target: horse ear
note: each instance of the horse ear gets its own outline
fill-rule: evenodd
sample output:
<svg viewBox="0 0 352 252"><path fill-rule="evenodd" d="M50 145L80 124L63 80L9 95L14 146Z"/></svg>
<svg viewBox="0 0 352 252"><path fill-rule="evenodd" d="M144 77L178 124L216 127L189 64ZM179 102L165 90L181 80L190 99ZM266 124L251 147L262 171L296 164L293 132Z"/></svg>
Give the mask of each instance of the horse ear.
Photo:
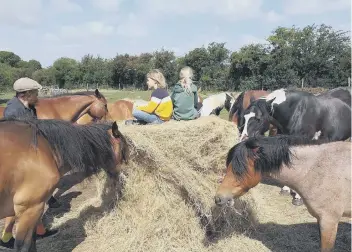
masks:
<svg viewBox="0 0 352 252"><path fill-rule="evenodd" d="M277 97L275 97L271 99L266 101L267 103L267 104L271 105L272 103L276 98Z"/></svg>
<svg viewBox="0 0 352 252"><path fill-rule="evenodd" d="M97 98L101 98L101 95L98 89L96 89L95 92L95 94Z"/></svg>
<svg viewBox="0 0 352 252"><path fill-rule="evenodd" d="M113 135L115 138L119 138L121 135L120 130L119 132L118 126L115 120L112 125L112 131Z"/></svg>

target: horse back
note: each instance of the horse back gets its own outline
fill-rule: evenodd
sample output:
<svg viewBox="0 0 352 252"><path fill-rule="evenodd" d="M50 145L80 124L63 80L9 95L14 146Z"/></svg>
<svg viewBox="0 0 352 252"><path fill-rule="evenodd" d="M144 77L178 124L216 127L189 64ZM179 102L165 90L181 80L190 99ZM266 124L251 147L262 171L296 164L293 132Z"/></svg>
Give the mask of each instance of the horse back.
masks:
<svg viewBox="0 0 352 252"><path fill-rule="evenodd" d="M327 98L329 97L336 98L347 104L350 108L351 106L351 95L350 91L346 90L342 88L336 88L331 90L330 90L317 96L317 97L322 98Z"/></svg>
<svg viewBox="0 0 352 252"><path fill-rule="evenodd" d="M243 120L243 112L248 108L251 103L252 102L260 98L260 97L268 95L269 93L268 91L260 90L249 90L241 93L237 98L234 104L231 109L229 116L229 120L235 122L236 120L236 124L240 126L244 123Z"/></svg>
<svg viewBox="0 0 352 252"><path fill-rule="evenodd" d="M116 121L128 119L132 118L133 103L129 101L125 100L119 100L113 103L108 103L108 110L110 115L112 119Z"/></svg>
<svg viewBox="0 0 352 252"><path fill-rule="evenodd" d="M32 181L32 180L37 178L42 181L37 182L42 185L44 180L45 181L59 180L59 173L57 165L57 160L47 140L39 134L38 134L28 125L15 122L0 122L0 131L3 133L1 138L0 145L1 152L0 153L0 191L4 189L1 185L4 185L10 183L14 187L21 187L26 183L27 179ZM31 184L33 190L35 191L35 184Z"/></svg>
<svg viewBox="0 0 352 252"><path fill-rule="evenodd" d="M351 135L351 108L341 100L331 97L324 97L324 99L314 96L305 96L300 99L294 107L294 111L287 114L292 115L286 128L289 134L295 134L304 135L310 138L314 137L315 133L321 131L320 139L328 139L332 141L340 141L348 139Z"/></svg>
<svg viewBox="0 0 352 252"><path fill-rule="evenodd" d="M243 101L243 110L247 109L252 102L258 99L263 96L265 96L269 94L269 92L262 90L250 90L245 93Z"/></svg>
<svg viewBox="0 0 352 252"><path fill-rule="evenodd" d="M320 137L325 137L333 141L337 141L346 140L351 137L351 107L341 100L341 99L330 97L320 101L321 107L323 107L321 114L322 114L323 120L321 120L322 130L322 136Z"/></svg>

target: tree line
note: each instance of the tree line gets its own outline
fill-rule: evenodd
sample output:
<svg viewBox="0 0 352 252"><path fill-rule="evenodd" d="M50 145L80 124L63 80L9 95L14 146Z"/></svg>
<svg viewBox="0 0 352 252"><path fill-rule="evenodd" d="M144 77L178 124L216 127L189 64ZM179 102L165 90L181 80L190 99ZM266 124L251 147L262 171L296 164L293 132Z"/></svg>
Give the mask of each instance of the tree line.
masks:
<svg viewBox="0 0 352 252"><path fill-rule="evenodd" d="M145 89L145 75L150 69L157 68L163 72L170 87L177 82L180 69L187 65L194 69L194 79L198 87L202 87L203 90L222 91L238 91L252 89L258 89L271 90L283 87L300 87L303 83L304 87L328 87L347 86L347 81L351 72L351 48L349 31L336 30L324 24L318 26L313 24L303 28L291 27L277 27L263 43L248 44L233 52L226 48L225 43L210 43L209 45L193 49L181 57L176 57L173 51L163 49L151 53L147 52L139 55L117 54L114 58L106 59L98 56L86 55L79 61L71 58L63 57L58 59L49 67L43 68L38 60L25 61L13 52L0 51L0 89L5 90L11 89L14 81L21 77L29 77L34 79L45 86L56 86L67 89L88 87L93 88L98 87L122 89Z"/></svg>

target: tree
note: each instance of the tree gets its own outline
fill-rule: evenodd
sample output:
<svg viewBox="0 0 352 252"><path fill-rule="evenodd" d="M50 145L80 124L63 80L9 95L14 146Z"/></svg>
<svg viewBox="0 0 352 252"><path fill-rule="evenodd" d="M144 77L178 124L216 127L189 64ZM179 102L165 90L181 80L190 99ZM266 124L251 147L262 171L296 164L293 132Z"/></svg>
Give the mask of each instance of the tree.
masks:
<svg viewBox="0 0 352 252"><path fill-rule="evenodd" d="M154 67L152 68L160 69L163 73L167 83L171 86L174 85L177 80L176 70L177 68L176 62L176 58L174 54L174 52L162 49L159 51L154 52L153 59L153 63Z"/></svg>
<svg viewBox="0 0 352 252"><path fill-rule="evenodd" d="M79 66L79 64L76 60L69 58L64 57L60 58L54 62L53 67L55 70L55 81L59 88L69 88L74 86L78 83L81 78L78 66Z"/></svg>
<svg viewBox="0 0 352 252"><path fill-rule="evenodd" d="M194 71L194 81L196 85L204 90L219 91L257 89L272 90L284 87L297 86L313 87L318 86L331 88L347 84L347 80L351 75L351 53L350 34L344 31L334 29L330 26L324 24L318 25L313 24L302 28L296 27L278 27L271 32L265 43L249 44L233 52L226 48L226 44L214 42L204 46L192 49L183 56L177 58L173 51L162 48L156 51L134 55L119 53L112 60L87 54L79 61L68 58L60 58L55 61L52 67L42 68L40 62L34 59L25 61L13 52L5 51L0 51L0 88L10 88L16 79L22 77L32 77L44 85L56 85L60 87L71 88L80 86L99 87L103 86L121 89L145 89L146 75L151 69L158 68L163 72L169 87L178 81L180 69L185 66L190 66Z"/></svg>
<svg viewBox="0 0 352 252"><path fill-rule="evenodd" d="M0 51L0 63L3 63L8 65L12 67L16 67L17 65L21 60L21 58L19 56L12 52L4 51Z"/></svg>

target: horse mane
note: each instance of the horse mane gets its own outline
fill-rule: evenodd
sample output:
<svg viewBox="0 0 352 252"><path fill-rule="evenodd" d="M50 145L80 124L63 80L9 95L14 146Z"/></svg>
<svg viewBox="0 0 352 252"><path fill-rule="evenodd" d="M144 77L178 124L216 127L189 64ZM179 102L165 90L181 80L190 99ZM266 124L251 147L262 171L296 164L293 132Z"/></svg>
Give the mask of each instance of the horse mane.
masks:
<svg viewBox="0 0 352 252"><path fill-rule="evenodd" d="M32 143L37 148L37 139L38 135L42 136L47 140L55 155L58 161L58 165L59 169L64 167L76 172L82 172L89 176L89 175L97 173L100 169L104 169L108 175L113 176L111 172L116 166L117 162L111 140L111 138L107 131L112 128L112 124L102 123L98 123L87 125L74 125L67 121L52 119L41 120L35 119L27 119L1 118L0 122L11 122L29 125L33 131ZM127 161L128 146L125 138L120 136L121 141L120 150L124 161Z"/></svg>
<svg viewBox="0 0 352 252"><path fill-rule="evenodd" d="M269 137L259 136L251 137L237 144L230 149L227 156L226 167L231 163L234 175L235 173L239 179L243 179L248 172L248 160L254 160L254 171L261 173L276 173L280 171L283 165L283 164L291 168L292 162L292 154L290 148L295 146L318 145L329 142L329 140L312 140L304 136L292 135L276 135L278 136Z"/></svg>
<svg viewBox="0 0 352 252"><path fill-rule="evenodd" d="M244 107L240 105L244 103L243 102L245 91L241 93L237 98L231 108L229 115L232 116L233 116L236 111L237 111L241 112L241 108ZM232 119L231 117L230 119Z"/></svg>
<svg viewBox="0 0 352 252"><path fill-rule="evenodd" d="M75 96L91 96L91 95L95 96L95 92L93 91L77 91L79 92L69 93L65 93L57 94L50 96L44 96L41 98L54 98L58 97ZM100 95L104 98L103 94L101 92Z"/></svg>

